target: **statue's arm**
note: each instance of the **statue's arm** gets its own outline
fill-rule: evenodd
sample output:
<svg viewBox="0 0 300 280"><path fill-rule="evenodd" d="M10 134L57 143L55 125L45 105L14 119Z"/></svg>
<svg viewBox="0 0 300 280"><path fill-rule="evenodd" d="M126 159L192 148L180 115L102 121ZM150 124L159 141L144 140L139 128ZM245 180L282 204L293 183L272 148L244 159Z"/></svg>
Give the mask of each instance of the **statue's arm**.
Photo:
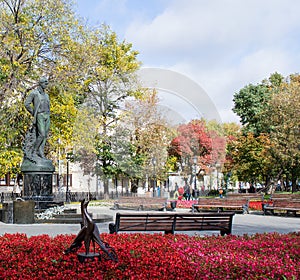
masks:
<svg viewBox="0 0 300 280"><path fill-rule="evenodd" d="M26 99L24 103L25 107L32 116L34 114L34 110L32 106L31 105L32 101L33 102L34 97L34 93L32 92L31 92Z"/></svg>

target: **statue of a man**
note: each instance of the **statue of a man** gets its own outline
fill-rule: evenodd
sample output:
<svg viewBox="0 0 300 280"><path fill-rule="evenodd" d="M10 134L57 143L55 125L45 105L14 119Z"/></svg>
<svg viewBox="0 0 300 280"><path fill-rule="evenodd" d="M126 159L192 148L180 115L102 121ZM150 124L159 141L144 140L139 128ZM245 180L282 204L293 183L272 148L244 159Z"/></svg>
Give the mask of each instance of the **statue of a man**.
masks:
<svg viewBox="0 0 300 280"><path fill-rule="evenodd" d="M26 99L24 104L25 104L26 109L30 112L33 117L33 126L36 131L36 137L31 150L31 158L40 158L45 159L44 153L44 149L48 134L50 126L50 102L49 97L45 90L48 85L48 79L45 77L41 77L39 81L38 87L31 92Z"/></svg>

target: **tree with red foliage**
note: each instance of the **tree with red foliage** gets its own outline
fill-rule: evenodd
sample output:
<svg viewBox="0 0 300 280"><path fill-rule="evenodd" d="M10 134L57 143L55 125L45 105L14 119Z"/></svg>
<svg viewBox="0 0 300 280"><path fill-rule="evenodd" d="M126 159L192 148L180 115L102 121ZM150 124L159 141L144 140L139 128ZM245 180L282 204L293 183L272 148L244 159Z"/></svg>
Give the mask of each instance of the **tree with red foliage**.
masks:
<svg viewBox="0 0 300 280"><path fill-rule="evenodd" d="M181 160L186 159L189 161L192 160L192 157L196 156L201 163L206 164L210 162L211 158L210 156L213 149L213 142L203 120L193 120L187 124L183 124L179 126L177 130L178 136L173 139L171 143L169 151L169 155L174 156Z"/></svg>

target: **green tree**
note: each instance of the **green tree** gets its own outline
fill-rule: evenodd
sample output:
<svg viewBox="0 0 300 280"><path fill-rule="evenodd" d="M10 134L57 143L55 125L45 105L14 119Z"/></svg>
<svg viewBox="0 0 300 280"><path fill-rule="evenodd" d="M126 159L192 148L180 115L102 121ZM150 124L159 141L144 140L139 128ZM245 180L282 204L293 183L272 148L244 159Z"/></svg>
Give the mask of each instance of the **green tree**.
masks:
<svg viewBox="0 0 300 280"><path fill-rule="evenodd" d="M296 192L296 181L300 174L300 124L299 126L300 112L299 108L300 100L300 75L290 75L286 82L281 84L280 88L278 88L272 93L269 104L269 109L266 113L264 120L271 128L270 134L270 138L273 144L272 153L277 162L280 163L281 170L292 182L292 190Z"/></svg>
<svg viewBox="0 0 300 280"><path fill-rule="evenodd" d="M122 125L124 129L128 130L130 135L130 142L135 148L135 156L132 158L143 159L137 167L140 171L140 178L146 179L147 176L156 177L162 180L166 180L168 168L166 164L168 159L168 150L169 144L175 133L175 129L171 126L163 115L159 110L158 106L158 99L155 91L145 90L143 92L143 97L138 100L126 102L126 112L125 112ZM155 174L154 173L153 158L156 161Z"/></svg>
<svg viewBox="0 0 300 280"><path fill-rule="evenodd" d="M55 79L54 70L57 70L58 64L67 64L70 49L68 47L75 39L79 29L78 25L68 1L57 0L51 1L38 1L30 0L26 1L14 0L8 1L4 0L0 0L0 78L0 132L1 136L0 151L1 166L10 166L14 169L2 169L0 173L8 172L18 172L18 168L22 154L21 148L25 133L31 121L30 117L24 108L23 102L28 92L35 86L38 79L41 75L49 76L51 81L50 94L54 92L55 86L62 82ZM63 107L68 103L68 107L74 112L74 108L71 106L74 102L66 96L65 92L60 91L61 95L60 98L64 98L66 102L61 103L51 100L53 103L52 109L58 110L59 104ZM52 129L56 126L55 117L51 127L51 134L62 133L60 129ZM10 156L8 161L5 152L15 156ZM69 113L73 117L73 113L65 111L65 115ZM55 150L52 148L47 150Z"/></svg>
<svg viewBox="0 0 300 280"><path fill-rule="evenodd" d="M250 84L241 89L240 91L234 94L233 102L234 102L233 112L237 114L240 118L240 121L243 126L242 129L245 135L250 132L257 136L261 133L268 133L269 127L267 127L262 123L265 110L267 110L269 105L268 101L269 101L272 89L278 87L283 81L283 77L277 73L273 73L269 78L256 85Z"/></svg>
<svg viewBox="0 0 300 280"><path fill-rule="evenodd" d="M117 121L121 106L128 97L137 97L141 94L136 85L135 72L139 68L140 64L137 59L137 52L132 49L132 45L123 41L119 41L115 32L111 31L108 26L103 25L100 29L90 31L90 35L85 38L84 46L89 57L87 68L87 75L84 81L86 88L85 94L81 108L86 108L91 116L96 119L99 124L97 136L95 140L96 154L98 170L98 174L104 179L104 193L108 196L108 179L116 174L116 165L114 161L111 138Z"/></svg>
<svg viewBox="0 0 300 280"><path fill-rule="evenodd" d="M232 150L231 154L233 165L234 172L237 176L240 181L249 182L253 183L265 181L267 186L270 179L274 173L274 160L271 156L270 151L272 144L268 136L262 134L259 136L255 137L253 133L248 133L246 136L242 135L238 138L232 144Z"/></svg>
<svg viewBox="0 0 300 280"><path fill-rule="evenodd" d="M235 123L223 123L222 128L223 126L224 136L226 139L226 152L225 159L223 167L224 178L227 183L229 179L233 181L237 181L238 179L234 171L233 153L235 149L235 145L236 141L240 138L242 134L241 131L241 127L239 124Z"/></svg>

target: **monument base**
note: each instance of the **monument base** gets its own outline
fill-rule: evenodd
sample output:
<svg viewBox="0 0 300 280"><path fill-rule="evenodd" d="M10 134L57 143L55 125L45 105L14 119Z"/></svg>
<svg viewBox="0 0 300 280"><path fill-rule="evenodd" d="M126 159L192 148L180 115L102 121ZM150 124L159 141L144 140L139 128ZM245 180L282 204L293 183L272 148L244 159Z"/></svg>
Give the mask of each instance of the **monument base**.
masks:
<svg viewBox="0 0 300 280"><path fill-rule="evenodd" d="M45 158L35 157L34 160L29 160L28 158L24 158L21 166L21 170L23 174L23 199L27 200L42 201L53 201L52 188L52 179L55 169L51 160Z"/></svg>
<svg viewBox="0 0 300 280"><path fill-rule="evenodd" d="M36 161L34 162L26 158L26 159L23 160L21 167L21 171L24 172L52 172L52 174L55 170L55 166L54 168L52 161L48 159L39 158L35 159Z"/></svg>
<svg viewBox="0 0 300 280"><path fill-rule="evenodd" d="M52 179L53 175L53 171L46 172L36 171L23 171L23 194L22 198L27 201L28 200L32 200L36 202L36 208L41 209L45 209L49 208L48 204L53 204ZM53 205L49 206L52 207Z"/></svg>

